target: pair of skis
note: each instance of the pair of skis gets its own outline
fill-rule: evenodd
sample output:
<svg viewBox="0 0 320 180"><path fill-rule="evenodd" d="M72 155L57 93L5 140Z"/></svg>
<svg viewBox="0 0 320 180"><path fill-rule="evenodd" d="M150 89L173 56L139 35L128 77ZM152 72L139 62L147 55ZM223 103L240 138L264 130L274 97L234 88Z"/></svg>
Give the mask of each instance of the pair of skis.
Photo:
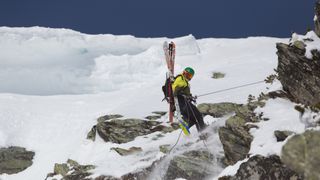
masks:
<svg viewBox="0 0 320 180"><path fill-rule="evenodd" d="M178 100L176 96L173 96L172 91L172 84L174 81L174 70L175 56L176 50L174 42L167 43L169 42L165 41L163 45L164 55L165 53L165 58L168 70L167 74L167 78L171 79L170 80L168 85L169 99L169 120L172 124L173 120L173 112L175 107L176 117L177 119L180 127L184 133L185 135L189 135L190 133L188 125L183 119L181 113L179 106Z"/></svg>

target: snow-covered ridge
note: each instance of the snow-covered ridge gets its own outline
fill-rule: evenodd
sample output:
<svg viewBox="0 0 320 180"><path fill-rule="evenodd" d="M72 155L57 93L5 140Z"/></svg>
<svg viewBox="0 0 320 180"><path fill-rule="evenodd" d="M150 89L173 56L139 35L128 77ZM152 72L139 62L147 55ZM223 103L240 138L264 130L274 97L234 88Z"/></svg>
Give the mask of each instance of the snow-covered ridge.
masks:
<svg viewBox="0 0 320 180"><path fill-rule="evenodd" d="M162 44L168 38L138 38L128 35L120 36L108 35L89 35L66 29L55 29L38 27L24 28L16 28L0 27L0 45L1 49L0 56L0 77L1 83L0 88L0 92L39 95L70 94L95 93L97 92L115 90L122 87L141 86L141 82L147 79L153 78L160 74L165 70L165 65L163 61ZM199 53L199 48L195 39L192 35L174 39L179 47L178 55L191 55Z"/></svg>
<svg viewBox="0 0 320 180"><path fill-rule="evenodd" d="M96 176L101 174L119 176L134 169L146 167L151 161L137 163L141 157L131 156L124 158L111 151L110 147L122 147L141 146L144 152L150 152L151 159L161 158L157 145L161 143L174 144L178 135L178 131L166 135L158 142L151 141L153 134L148 138L139 137L136 141L121 145L103 142L99 138L95 143L85 139L88 132L96 123L96 119L102 115L118 113L126 117L143 118L155 111L167 111L167 104L161 101L163 97L161 90L165 77L166 67L163 57L162 44L168 38L136 38L132 36L88 35L70 30L42 28L38 27L28 28L11 28L1 27L0 32L0 82L0 147L6 147L15 145L24 147L35 152L34 164L26 170L18 174L12 175L1 175L0 179L10 180L27 179L43 179L53 168L55 163L65 162L69 157L83 164L90 164L98 166ZM192 35L173 39L177 46L177 51L175 72L179 74L184 67L191 66L197 71L191 83L192 93L196 95L262 80L272 73L277 64L275 42L287 42L287 39L282 39L262 37L253 37L241 39L215 39L215 38L196 40ZM266 90L267 85L262 83L257 85L200 98L197 103L214 103L226 101L240 103L245 103L249 94L257 95ZM195 136L187 137L182 137L181 142L196 141L198 135L195 128L191 128L191 133ZM222 79L211 79L213 71L223 72L227 75ZM217 136L213 143L212 147L219 146ZM177 149L185 150L185 147L178 144ZM160 120L166 122L168 118L164 117ZM220 148L211 148L216 151ZM211 121L211 117L205 117Z"/></svg>

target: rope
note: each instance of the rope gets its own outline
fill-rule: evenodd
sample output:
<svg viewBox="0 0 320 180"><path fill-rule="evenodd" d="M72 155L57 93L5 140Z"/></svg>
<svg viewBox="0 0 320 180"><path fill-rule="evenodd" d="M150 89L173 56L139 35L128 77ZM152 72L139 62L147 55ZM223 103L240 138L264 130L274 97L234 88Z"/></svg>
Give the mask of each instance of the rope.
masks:
<svg viewBox="0 0 320 180"><path fill-rule="evenodd" d="M207 93L199 95L196 97L200 97L209 95L222 92L235 89L243 87L250 86L256 84L258 84L266 81L263 81L265 80L261 81L260 81L252 83L242 85L229 88L220 90Z"/></svg>
<svg viewBox="0 0 320 180"><path fill-rule="evenodd" d="M173 150L178 143L180 139L182 132L182 130L181 130L178 138L176 142L171 149L170 149L168 154L170 154L172 150Z"/></svg>

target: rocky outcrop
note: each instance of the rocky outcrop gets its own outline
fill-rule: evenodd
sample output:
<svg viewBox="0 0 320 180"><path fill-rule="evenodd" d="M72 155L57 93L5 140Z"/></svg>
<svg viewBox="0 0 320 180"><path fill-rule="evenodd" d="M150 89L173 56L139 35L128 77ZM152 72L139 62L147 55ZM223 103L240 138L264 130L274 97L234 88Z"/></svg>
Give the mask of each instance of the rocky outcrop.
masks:
<svg viewBox="0 0 320 180"><path fill-rule="evenodd" d="M320 2L319 0L316 4L315 11L315 16L314 20L315 26L315 32L320 38Z"/></svg>
<svg viewBox="0 0 320 180"><path fill-rule="evenodd" d="M112 120L100 123L97 124L97 132L99 135L105 142L124 143L134 140L136 137L146 135L155 132L153 129L154 128L161 123L160 122L152 121L148 121L137 119L127 119L123 120Z"/></svg>
<svg viewBox="0 0 320 180"><path fill-rule="evenodd" d="M27 151L25 148L19 147L10 147L8 148L0 148L0 174L6 173L7 174L13 174L18 173L23 171L32 165L33 163L32 161L35 154L35 153L31 151Z"/></svg>
<svg viewBox="0 0 320 180"><path fill-rule="evenodd" d="M318 170L320 166L320 131L307 131L302 134L296 135L289 139L287 143L283 146L282 150L281 159L286 165L295 171L299 173L305 177L305 179L320 179L320 171Z"/></svg>
<svg viewBox="0 0 320 180"><path fill-rule="evenodd" d="M150 115L145 117L146 119L151 120L155 120L159 119L167 113L168 112L158 111L153 111L155 112L151 112L155 115Z"/></svg>
<svg viewBox="0 0 320 180"><path fill-rule="evenodd" d="M297 102L304 104L313 106L320 102L320 96L317 94L320 94L320 53L316 50L311 51L313 55L313 59L308 59L305 55L306 50L303 45L298 45L298 42L291 45L287 45L282 43L278 43L277 46L278 61L278 65L277 70L279 75L279 79L282 85L284 90L290 94L294 99Z"/></svg>
<svg viewBox="0 0 320 180"><path fill-rule="evenodd" d="M97 133L105 142L124 143L134 140L137 136L141 136L145 135L150 134L157 131L165 133L172 132L180 127L176 124L172 124L168 126L161 125L161 122L155 121L150 121L138 119L109 119L109 116L105 116L98 118L98 124L92 127L91 131L87 134L87 139L95 140ZM121 116L116 116L119 117Z"/></svg>
<svg viewBox="0 0 320 180"><path fill-rule="evenodd" d="M225 163L229 165L235 164L238 161L246 158L251 146L251 143L253 139L252 135L248 132L249 129L245 126L246 121L238 116L233 116L227 120L226 125L225 127L221 127L219 130L219 136L224 150L226 161Z"/></svg>
<svg viewBox="0 0 320 180"><path fill-rule="evenodd" d="M182 155L174 157L171 161L164 179L169 180L173 180L178 178L182 178L196 180L200 180L204 179L209 176L214 174L213 169L213 155L206 151L189 151L191 152L187 152Z"/></svg>
<svg viewBox="0 0 320 180"><path fill-rule="evenodd" d="M75 161L70 159L66 162L68 163L64 163L60 164L56 163L54 167L54 172L47 175L46 180L51 180L56 179L55 176L62 176L64 180L69 180L92 179L88 177L93 174L90 171L94 169L96 167L92 165L81 165Z"/></svg>
<svg viewBox="0 0 320 180"><path fill-rule="evenodd" d="M199 104L197 107L202 115L209 115L216 118L222 117L229 114L234 113L237 109L241 107L243 105L232 103L227 102L223 102L221 103L214 103L216 104L207 103Z"/></svg>
<svg viewBox="0 0 320 180"><path fill-rule="evenodd" d="M251 157L248 161L241 164L235 176L222 177L218 179L221 180L259 180L257 179L266 180L302 180L303 178L293 171L288 168L283 164L278 156L274 155L273 155L269 157L265 157L258 155L255 156Z"/></svg>
<svg viewBox="0 0 320 180"><path fill-rule="evenodd" d="M249 131L252 128L258 128L253 124L249 122L257 122L260 120L268 120L266 119L261 119L260 115L255 115L254 110L258 107L262 107L265 105L265 101L270 98L268 95L261 93L258 98L250 95L248 99L248 103L246 105L236 106L235 111L235 115L229 118L226 122L225 127L221 127L219 130L219 137L224 149L225 157L225 163L228 165L233 165L238 161L246 158L250 149L253 138Z"/></svg>

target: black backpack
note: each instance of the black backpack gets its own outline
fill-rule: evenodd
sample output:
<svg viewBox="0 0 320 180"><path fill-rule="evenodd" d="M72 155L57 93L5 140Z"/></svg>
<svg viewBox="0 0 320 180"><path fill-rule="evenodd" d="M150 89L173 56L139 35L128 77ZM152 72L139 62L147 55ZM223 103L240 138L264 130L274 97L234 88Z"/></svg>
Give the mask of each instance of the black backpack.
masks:
<svg viewBox="0 0 320 180"><path fill-rule="evenodd" d="M170 102L170 97L173 96L172 85L172 84L177 77L182 76L180 73L179 75L175 76L173 81L172 82L170 78L167 78L165 82L166 83L162 86L162 90L164 94L164 97L162 101L166 100L169 104Z"/></svg>

